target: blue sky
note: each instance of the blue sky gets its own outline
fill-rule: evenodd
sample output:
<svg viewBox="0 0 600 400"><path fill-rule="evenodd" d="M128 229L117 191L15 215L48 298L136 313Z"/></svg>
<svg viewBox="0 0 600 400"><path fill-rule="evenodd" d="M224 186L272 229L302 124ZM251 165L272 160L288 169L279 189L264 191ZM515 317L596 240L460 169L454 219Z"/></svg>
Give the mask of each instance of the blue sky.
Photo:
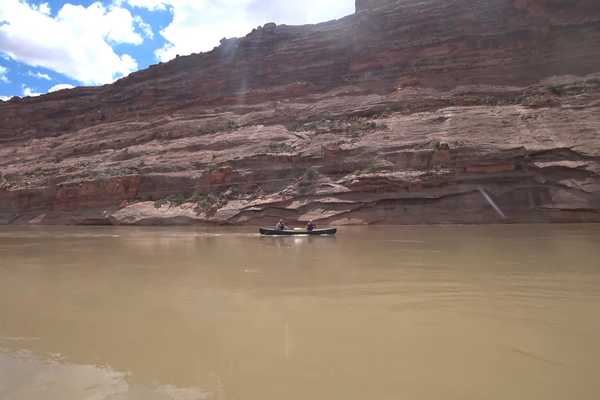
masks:
<svg viewBox="0 0 600 400"><path fill-rule="evenodd" d="M271 22L290 24L317 23L353 14L355 0L99 0L0 0L0 101L15 96L34 96L63 88L106 84L137 70L145 68L160 61L167 61L179 55L208 51L217 45L221 37L242 37L255 27Z"/></svg>

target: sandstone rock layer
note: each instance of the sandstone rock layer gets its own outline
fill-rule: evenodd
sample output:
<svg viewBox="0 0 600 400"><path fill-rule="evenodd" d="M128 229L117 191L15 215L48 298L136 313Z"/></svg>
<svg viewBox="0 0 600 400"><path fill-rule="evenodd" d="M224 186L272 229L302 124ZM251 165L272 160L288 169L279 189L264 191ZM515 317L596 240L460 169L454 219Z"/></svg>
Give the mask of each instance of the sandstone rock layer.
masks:
<svg viewBox="0 0 600 400"><path fill-rule="evenodd" d="M239 39L226 39L211 52L183 57L133 74L109 86L66 90L38 97L0 102L0 224L264 224L280 218L336 224L399 223L600 222L600 8L595 0L358 0L356 15L323 24L293 27L268 24ZM490 204L496 204L506 219Z"/></svg>

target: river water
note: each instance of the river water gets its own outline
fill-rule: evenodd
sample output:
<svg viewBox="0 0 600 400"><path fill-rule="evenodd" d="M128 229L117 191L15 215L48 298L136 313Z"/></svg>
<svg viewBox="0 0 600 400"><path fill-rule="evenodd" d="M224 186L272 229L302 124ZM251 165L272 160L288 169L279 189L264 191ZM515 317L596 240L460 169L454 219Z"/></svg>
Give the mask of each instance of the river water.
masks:
<svg viewBox="0 0 600 400"><path fill-rule="evenodd" d="M336 238L284 238L260 237L251 229L153 228L0 228L0 399L92 400L305 399L447 399L599 399L600 391L600 225L517 225L513 226L454 226L343 228Z"/></svg>

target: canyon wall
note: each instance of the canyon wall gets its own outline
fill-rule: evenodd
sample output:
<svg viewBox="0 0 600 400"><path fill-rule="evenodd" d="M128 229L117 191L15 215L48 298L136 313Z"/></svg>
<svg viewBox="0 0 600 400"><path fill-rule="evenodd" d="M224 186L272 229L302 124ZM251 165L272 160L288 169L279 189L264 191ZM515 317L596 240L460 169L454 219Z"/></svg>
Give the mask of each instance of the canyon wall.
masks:
<svg viewBox="0 0 600 400"><path fill-rule="evenodd" d="M600 222L600 7L591 0L357 0L357 14L322 24L304 26L264 25L240 39L225 39L211 52L176 58L102 87L65 90L38 97L0 102L0 223L27 224L263 224L280 218L336 224L403 223ZM507 218L496 212L485 195L498 205Z"/></svg>

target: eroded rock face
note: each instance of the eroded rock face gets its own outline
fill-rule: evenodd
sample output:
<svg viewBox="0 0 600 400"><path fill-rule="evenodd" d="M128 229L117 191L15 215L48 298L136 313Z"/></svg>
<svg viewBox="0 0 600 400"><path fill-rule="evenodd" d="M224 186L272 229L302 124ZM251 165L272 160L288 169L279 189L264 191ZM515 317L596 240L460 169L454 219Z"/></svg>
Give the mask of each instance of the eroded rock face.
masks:
<svg viewBox="0 0 600 400"><path fill-rule="evenodd" d="M263 224L282 218L303 221L311 219L326 223L472 223L534 221L600 221L600 8L591 0L570 1L568 8L562 0L363 0L357 0L357 14L330 23L301 27L265 25L241 39L228 39L210 53L178 58L103 87L70 89L43 96L0 103L0 223L147 224ZM487 193L509 218L503 220L482 194Z"/></svg>

